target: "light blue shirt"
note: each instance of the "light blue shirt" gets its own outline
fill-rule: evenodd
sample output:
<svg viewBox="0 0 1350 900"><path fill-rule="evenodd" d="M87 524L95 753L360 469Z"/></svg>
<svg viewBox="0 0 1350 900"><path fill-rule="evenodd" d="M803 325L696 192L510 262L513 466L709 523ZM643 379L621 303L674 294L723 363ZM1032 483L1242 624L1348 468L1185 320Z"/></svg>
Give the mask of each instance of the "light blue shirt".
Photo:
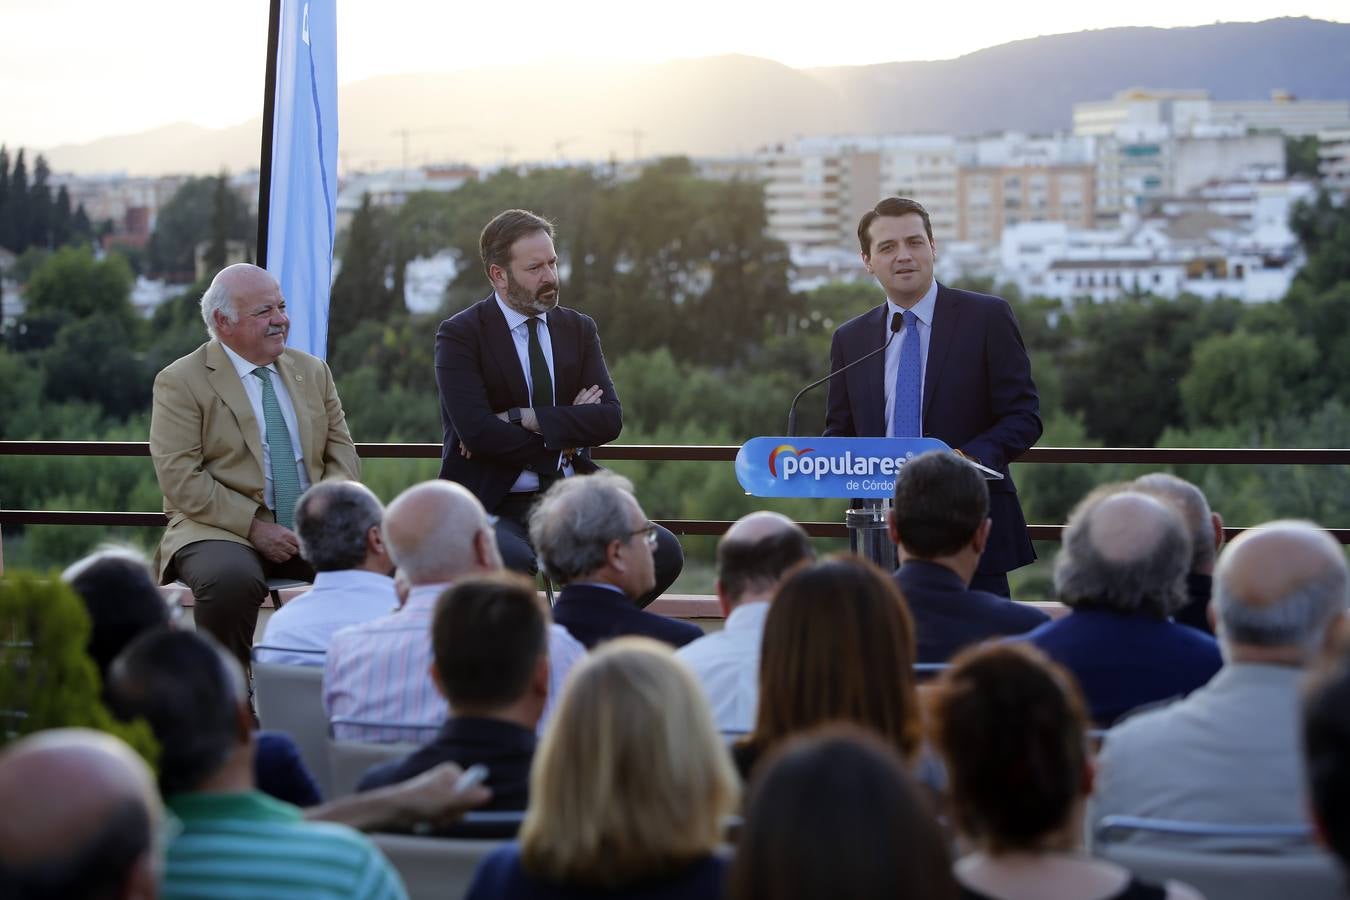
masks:
<svg viewBox="0 0 1350 900"><path fill-rule="evenodd" d="M708 634L678 649L675 655L691 668L703 687L711 706L718 729L724 732L749 732L754 728L758 699L758 679L763 631L770 604L766 600L739 604L728 616L722 631Z"/></svg>
<svg viewBox="0 0 1350 900"><path fill-rule="evenodd" d="M886 437L894 437L893 413L895 385L901 354L913 352L905 338L904 326L887 348L885 353L884 374L884 417L886 424ZM935 312L938 285L934 279L926 293L911 309L917 319L917 329L919 337L920 369L921 373L920 397L923 397L923 387L926 381L926 369L933 317ZM895 313L902 313L906 311L887 298L883 340L889 336L890 322Z"/></svg>
<svg viewBox="0 0 1350 900"><path fill-rule="evenodd" d="M359 569L317 572L312 590L294 598L273 613L266 623L260 644L299 652L286 652L282 650L258 650L255 657L261 662L300 665L322 666L333 634L343 627L363 623L392 613L399 606L393 578Z"/></svg>
<svg viewBox="0 0 1350 900"><path fill-rule="evenodd" d="M554 357L552 351L550 334L545 315L527 316L511 308L494 291L494 298L506 321L529 392L529 407L558 405L557 398L543 398L537 402L533 395L533 386L528 347L529 331L527 323L532 317L538 321L537 334L543 354L549 368L550 382L556 386ZM539 479L537 473L524 468L510 489L511 494L538 491ZM569 476L574 474L570 462L562 466L562 475Z"/></svg>

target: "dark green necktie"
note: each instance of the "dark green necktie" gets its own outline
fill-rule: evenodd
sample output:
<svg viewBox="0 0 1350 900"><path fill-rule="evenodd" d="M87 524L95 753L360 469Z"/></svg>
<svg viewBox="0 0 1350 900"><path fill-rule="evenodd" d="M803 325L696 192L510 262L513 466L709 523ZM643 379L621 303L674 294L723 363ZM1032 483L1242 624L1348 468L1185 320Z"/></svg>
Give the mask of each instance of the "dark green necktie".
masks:
<svg viewBox="0 0 1350 900"><path fill-rule="evenodd" d="M538 335L539 317L531 317L526 320L528 331L528 357L530 365L531 395L531 403L537 418L539 407L554 405L553 385L548 365ZM551 471L538 473L540 480L540 490L545 491L557 477L556 468Z"/></svg>

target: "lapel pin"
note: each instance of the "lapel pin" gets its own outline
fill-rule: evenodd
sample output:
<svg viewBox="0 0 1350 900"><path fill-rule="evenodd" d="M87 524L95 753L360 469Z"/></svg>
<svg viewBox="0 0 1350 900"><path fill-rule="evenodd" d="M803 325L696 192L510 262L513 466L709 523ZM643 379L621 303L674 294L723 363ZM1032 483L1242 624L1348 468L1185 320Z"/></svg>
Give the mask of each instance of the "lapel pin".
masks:
<svg viewBox="0 0 1350 900"><path fill-rule="evenodd" d="M295 374L294 378L296 382L302 382L303 380L303 376L299 374Z"/></svg>

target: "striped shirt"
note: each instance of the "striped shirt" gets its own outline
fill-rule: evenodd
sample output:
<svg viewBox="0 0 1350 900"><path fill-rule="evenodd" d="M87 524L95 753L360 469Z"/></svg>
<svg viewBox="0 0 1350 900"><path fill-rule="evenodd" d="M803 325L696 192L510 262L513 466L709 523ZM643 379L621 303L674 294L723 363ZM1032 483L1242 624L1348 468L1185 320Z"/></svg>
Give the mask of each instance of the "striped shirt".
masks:
<svg viewBox="0 0 1350 900"><path fill-rule="evenodd" d="M446 701L437 690L429 674L432 657L431 624L437 599L450 584L414 586L404 607L396 613L338 631L333 637L325 663L324 702L328 718L342 717L367 722L389 723L405 727L334 725L334 738L352 741L426 743L432 739L449 714ZM571 668L586 655L585 647L560 625L549 624L550 683L548 700L539 726L541 733Z"/></svg>
<svg viewBox="0 0 1350 900"><path fill-rule="evenodd" d="M373 844L353 829L338 824L304 821L298 809L257 792L238 793L189 793L170 796L166 804L184 827L168 846L161 895L166 900L204 900L208 898L254 900L369 898L376 900L406 900L406 893L398 874Z"/></svg>

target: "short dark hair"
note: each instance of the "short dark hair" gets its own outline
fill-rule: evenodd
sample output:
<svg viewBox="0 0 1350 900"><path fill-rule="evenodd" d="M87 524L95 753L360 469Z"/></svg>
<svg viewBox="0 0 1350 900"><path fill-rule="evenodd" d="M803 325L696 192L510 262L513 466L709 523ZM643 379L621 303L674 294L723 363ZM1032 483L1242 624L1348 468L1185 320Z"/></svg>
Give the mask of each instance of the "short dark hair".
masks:
<svg viewBox="0 0 1350 900"><path fill-rule="evenodd" d="M961 652L937 681L931 707L935 742L946 762L954 815L963 834L995 853L1039 849L1041 840L1064 826L1080 794L1087 755L1085 740L1087 720L1083 699L1071 675L1035 648L1025 644L987 644Z"/></svg>
<svg viewBox="0 0 1350 900"><path fill-rule="evenodd" d="M94 831L73 846L62 846L56 854L42 859L15 863L0 861L0 894L13 900L54 900L77 897L87 900L110 900L122 896L122 889L133 863L150 849L153 836L152 824L144 803L136 798L128 798L117 802Z"/></svg>
<svg viewBox="0 0 1350 900"><path fill-rule="evenodd" d="M1305 693L1302 714L1302 739L1311 805L1326 843L1344 865L1350 866L1350 663L1342 646L1339 657L1315 674Z"/></svg>
<svg viewBox="0 0 1350 900"><path fill-rule="evenodd" d="M101 680L106 685L109 668L117 655L136 638L146 631L167 626L170 621L170 609L144 560L133 552L121 549L104 549L96 552L71 565L63 574L63 578L80 597L90 617L92 626L86 651L97 665Z"/></svg>
<svg viewBox="0 0 1350 900"><path fill-rule="evenodd" d="M518 699L527 689L539 658L547 653L547 615L533 583L518 574L504 572L462 579L443 593L436 604L432 627L434 661L451 708L461 705L490 709L504 706Z"/></svg>
<svg viewBox="0 0 1350 900"><path fill-rule="evenodd" d="M792 740L761 766L746 805L745 822L729 878L729 896L735 900L808 900L823 897L899 897L943 900L959 896L946 844L931 809L896 752L871 733L856 726L834 724Z"/></svg>
<svg viewBox="0 0 1350 900"><path fill-rule="evenodd" d="M929 214L921 204L911 198L889 197L878 202L874 208L863 214L858 226L858 238L863 256L870 256L871 238L869 231L870 226L878 217L899 217L909 214L917 214L921 217L930 245L933 241L933 234Z"/></svg>
<svg viewBox="0 0 1350 900"><path fill-rule="evenodd" d="M521 209L508 209L495 216L484 228L480 236L480 253L485 271L489 276L492 265L508 268L511 261L511 247L520 239L541 230L554 237L554 226L550 221L532 212Z"/></svg>
<svg viewBox="0 0 1350 900"><path fill-rule="evenodd" d="M990 502L988 489L983 476L974 466L953 453L937 450L924 453L904 463L896 477L893 514L900 542L909 554L922 559L930 559L954 554L968 544L988 516Z"/></svg>
<svg viewBox="0 0 1350 900"><path fill-rule="evenodd" d="M166 630L150 632L137 639L113 663L108 690L110 709L123 720L145 718L161 748L158 766L160 791L164 795L195 790L222 767L238 744L238 707L245 689L242 670L235 659L204 632Z"/></svg>
<svg viewBox="0 0 1350 900"><path fill-rule="evenodd" d="M808 535L798 526L784 528L754 541L723 539L716 548L718 578L727 596L737 601L750 589L768 590L778 583L785 572L800 562L814 559L815 554Z"/></svg>
<svg viewBox="0 0 1350 900"><path fill-rule="evenodd" d="M301 496L294 509L294 521L302 556L317 572L356 569L364 563L368 549L367 536L370 528L381 525L384 510L373 494L358 483L344 480L331 480L315 484Z"/></svg>

